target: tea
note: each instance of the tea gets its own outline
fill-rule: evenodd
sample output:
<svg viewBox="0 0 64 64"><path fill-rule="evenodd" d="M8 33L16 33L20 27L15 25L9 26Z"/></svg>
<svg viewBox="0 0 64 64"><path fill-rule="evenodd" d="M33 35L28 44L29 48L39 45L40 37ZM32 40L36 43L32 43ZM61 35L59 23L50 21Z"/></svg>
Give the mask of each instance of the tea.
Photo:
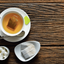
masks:
<svg viewBox="0 0 64 64"><path fill-rule="evenodd" d="M21 16L19 14L15 13L10 13L6 15L5 15L3 19L3 24L2 22L4 30L9 33L14 34L18 32L22 29L23 25L23 20Z"/></svg>

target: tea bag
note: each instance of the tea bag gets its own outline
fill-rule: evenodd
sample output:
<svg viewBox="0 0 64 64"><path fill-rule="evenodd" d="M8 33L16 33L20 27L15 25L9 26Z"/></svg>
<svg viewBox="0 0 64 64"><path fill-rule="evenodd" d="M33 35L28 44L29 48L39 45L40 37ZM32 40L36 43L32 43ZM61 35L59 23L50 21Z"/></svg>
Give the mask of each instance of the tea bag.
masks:
<svg viewBox="0 0 64 64"><path fill-rule="evenodd" d="M27 44L29 45L25 44L24 45L25 47L21 52L24 58L27 59L33 56L36 52L36 50L33 44ZM26 46L27 46L27 47L26 48Z"/></svg>
<svg viewBox="0 0 64 64"><path fill-rule="evenodd" d="M32 46L34 44L29 43L25 44L27 43L22 43L21 46L21 50L23 50L27 47L31 45Z"/></svg>
<svg viewBox="0 0 64 64"><path fill-rule="evenodd" d="M9 29L14 30L16 29L14 28L16 28L18 24L18 20L16 16L12 16L9 20L7 26Z"/></svg>

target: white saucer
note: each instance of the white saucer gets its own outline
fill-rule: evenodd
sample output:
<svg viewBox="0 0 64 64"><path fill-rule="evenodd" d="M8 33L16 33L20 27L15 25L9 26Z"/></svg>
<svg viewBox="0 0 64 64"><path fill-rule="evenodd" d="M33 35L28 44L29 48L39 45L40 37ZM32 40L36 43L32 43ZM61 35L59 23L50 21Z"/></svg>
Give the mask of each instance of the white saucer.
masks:
<svg viewBox="0 0 64 64"><path fill-rule="evenodd" d="M11 42L17 42L23 40L28 34L30 30L31 26L31 21L27 26L26 24L24 28L23 28L25 33L23 37L15 37L17 36L13 37L9 37L3 38L5 40ZM15 10L20 12L23 16L23 17L28 16L29 17L27 13L21 9L13 7L11 8L9 8L3 11L4 12L11 10L15 11ZM8 36L6 35L1 31L1 27L0 30L0 36ZM0 16L1 18L1 13Z"/></svg>

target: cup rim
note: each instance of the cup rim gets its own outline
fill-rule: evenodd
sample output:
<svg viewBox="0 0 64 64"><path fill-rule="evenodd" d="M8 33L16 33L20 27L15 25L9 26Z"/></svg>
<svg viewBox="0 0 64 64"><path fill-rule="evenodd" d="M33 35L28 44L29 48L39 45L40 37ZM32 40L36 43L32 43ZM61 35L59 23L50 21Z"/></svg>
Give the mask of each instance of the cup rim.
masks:
<svg viewBox="0 0 64 64"><path fill-rule="evenodd" d="M1 29L3 33L9 36L16 36L21 33L24 26L24 20L22 14L19 13L19 11L13 11L9 10L11 11L4 12L6 13L2 12L3 14L1 17ZM15 13L19 14L23 21L23 25L20 31L14 34L9 33L6 31L4 29L2 25L3 19L5 16L6 15L10 13Z"/></svg>

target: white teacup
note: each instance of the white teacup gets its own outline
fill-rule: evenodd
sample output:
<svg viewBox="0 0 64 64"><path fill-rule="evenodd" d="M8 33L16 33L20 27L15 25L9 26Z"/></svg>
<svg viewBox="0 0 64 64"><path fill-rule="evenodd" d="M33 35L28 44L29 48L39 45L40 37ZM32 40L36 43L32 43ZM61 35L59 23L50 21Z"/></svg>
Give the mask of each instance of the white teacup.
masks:
<svg viewBox="0 0 64 64"><path fill-rule="evenodd" d="M1 13L0 24L1 22L1 29L3 33L9 36L15 36L19 34L23 31L23 26L24 28L25 24L23 16L19 11L15 10L9 10L9 8L5 10ZM23 25L20 31L14 34L9 33L6 31L4 29L2 24L4 16L10 13L16 13L20 15L23 20Z"/></svg>

